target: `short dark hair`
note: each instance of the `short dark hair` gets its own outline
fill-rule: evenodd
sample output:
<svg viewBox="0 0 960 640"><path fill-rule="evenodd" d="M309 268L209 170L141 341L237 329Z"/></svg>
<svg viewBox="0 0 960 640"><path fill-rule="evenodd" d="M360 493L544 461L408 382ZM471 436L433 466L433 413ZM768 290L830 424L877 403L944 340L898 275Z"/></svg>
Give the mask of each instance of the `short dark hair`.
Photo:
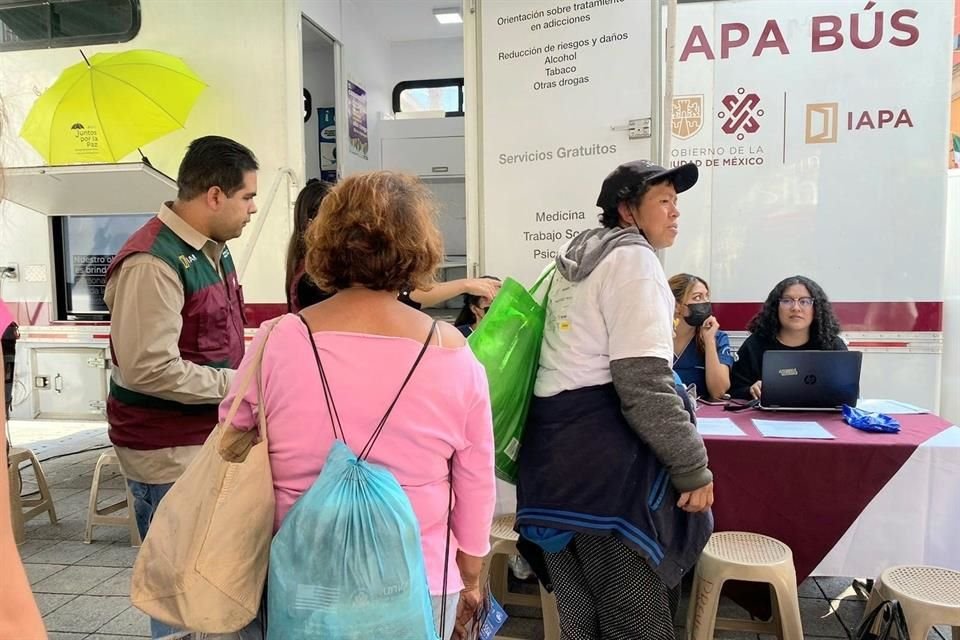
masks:
<svg viewBox="0 0 960 640"><path fill-rule="evenodd" d="M244 185L244 173L258 170L259 166L255 157L249 149L236 141L220 136L204 136L191 142L178 170L178 199L183 201L190 200L204 193L214 186L220 187L229 198Z"/></svg>
<svg viewBox="0 0 960 640"><path fill-rule="evenodd" d="M603 227L614 229L620 226L620 219L618 207L620 203L626 202L634 206L639 206L647 192L655 185L665 183L670 183L670 180L662 180L644 182L630 186L621 188L617 194L617 206L605 209L599 215L600 221Z"/></svg>

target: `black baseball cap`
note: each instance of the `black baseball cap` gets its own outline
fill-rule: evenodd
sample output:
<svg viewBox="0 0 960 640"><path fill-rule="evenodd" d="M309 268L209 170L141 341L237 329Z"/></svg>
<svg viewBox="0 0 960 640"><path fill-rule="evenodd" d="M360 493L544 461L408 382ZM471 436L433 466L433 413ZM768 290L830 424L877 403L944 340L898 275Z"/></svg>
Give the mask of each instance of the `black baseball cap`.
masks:
<svg viewBox="0 0 960 640"><path fill-rule="evenodd" d="M647 160L635 160L620 165L604 179L596 205L605 210L616 208L621 200L619 194L625 188L634 187L649 182L669 181L674 187L677 193L685 191L695 185L698 179L698 167L692 163L687 163L668 170Z"/></svg>

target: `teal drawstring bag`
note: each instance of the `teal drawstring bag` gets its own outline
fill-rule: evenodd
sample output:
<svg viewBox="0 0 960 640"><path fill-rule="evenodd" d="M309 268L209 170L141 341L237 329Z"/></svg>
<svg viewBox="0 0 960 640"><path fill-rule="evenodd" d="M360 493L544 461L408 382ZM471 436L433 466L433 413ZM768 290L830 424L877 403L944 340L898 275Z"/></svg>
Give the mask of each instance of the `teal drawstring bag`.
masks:
<svg viewBox="0 0 960 640"><path fill-rule="evenodd" d="M339 640L368 640L374 638L438 640L424 562L419 525L411 503L393 474L385 467L366 461L390 414L425 353L436 327L435 322L414 364L389 408L361 452L356 456L347 445L325 373L314 344L314 349L335 440L320 473L310 488L292 507L271 544L267 594L268 616L267 640L288 640L294 638L335 638ZM448 575L445 567L444 586ZM441 619L447 614L442 608Z"/></svg>

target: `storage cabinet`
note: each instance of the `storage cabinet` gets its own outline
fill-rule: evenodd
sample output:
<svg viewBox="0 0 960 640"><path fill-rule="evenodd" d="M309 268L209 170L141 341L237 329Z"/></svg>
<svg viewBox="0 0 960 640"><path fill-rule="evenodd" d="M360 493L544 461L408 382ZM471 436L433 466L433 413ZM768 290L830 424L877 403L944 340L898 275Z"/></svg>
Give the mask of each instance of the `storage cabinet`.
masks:
<svg viewBox="0 0 960 640"><path fill-rule="evenodd" d="M387 138L381 141L381 159L383 169L408 172L423 177L442 177L446 176L461 177L465 176L465 155L464 138L460 136L443 137Z"/></svg>
<svg viewBox="0 0 960 640"><path fill-rule="evenodd" d="M32 417L42 419L104 419L108 369L107 350L103 348L78 346L68 347L33 347L30 351Z"/></svg>

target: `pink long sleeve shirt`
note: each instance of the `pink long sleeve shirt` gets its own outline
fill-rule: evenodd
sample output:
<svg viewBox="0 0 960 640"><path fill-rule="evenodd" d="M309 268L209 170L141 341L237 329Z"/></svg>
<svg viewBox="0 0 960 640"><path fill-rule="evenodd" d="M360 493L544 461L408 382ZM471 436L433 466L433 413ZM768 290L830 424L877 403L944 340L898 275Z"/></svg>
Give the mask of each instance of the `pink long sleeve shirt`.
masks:
<svg viewBox="0 0 960 640"><path fill-rule="evenodd" d="M486 374L468 347L448 348L431 344L391 414L368 459L389 469L407 494L420 525L428 581L433 595L442 593L448 498L448 460L452 459L454 502L447 593L454 593L463 588L454 558L457 548L472 556L485 556L489 550L489 536L495 501L492 422ZM320 472L334 440L334 436L313 351L309 343L308 330L296 316L288 315L277 324L270 336L261 361L270 458L276 494L275 532L296 500L308 490ZM423 344L411 339L341 332L318 332L312 336L320 355L349 448L356 454L364 446L395 396ZM256 425L258 394L256 384L251 384L233 423L235 429L248 430ZM267 330L262 326L248 349L231 389L220 406L220 420L224 421L240 382Z"/></svg>

